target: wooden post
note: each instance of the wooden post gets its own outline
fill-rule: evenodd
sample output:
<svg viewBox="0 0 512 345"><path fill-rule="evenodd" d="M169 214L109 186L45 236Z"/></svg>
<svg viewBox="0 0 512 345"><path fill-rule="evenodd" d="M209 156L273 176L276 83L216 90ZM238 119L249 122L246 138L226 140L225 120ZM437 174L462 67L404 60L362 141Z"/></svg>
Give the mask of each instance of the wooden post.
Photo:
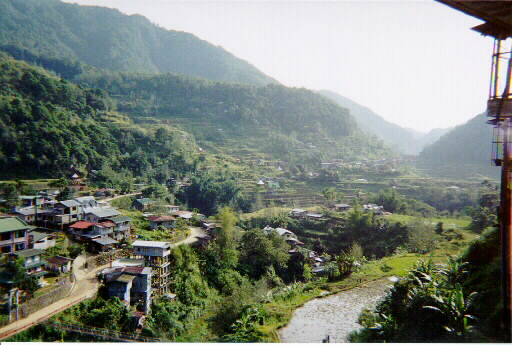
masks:
<svg viewBox="0 0 512 345"><path fill-rule="evenodd" d="M512 172L511 127L512 125L510 119L504 122L504 146L502 172L501 200L500 204L501 222L501 239L502 261L502 292L504 307L504 324L509 343L512 339L512 182L511 184Z"/></svg>

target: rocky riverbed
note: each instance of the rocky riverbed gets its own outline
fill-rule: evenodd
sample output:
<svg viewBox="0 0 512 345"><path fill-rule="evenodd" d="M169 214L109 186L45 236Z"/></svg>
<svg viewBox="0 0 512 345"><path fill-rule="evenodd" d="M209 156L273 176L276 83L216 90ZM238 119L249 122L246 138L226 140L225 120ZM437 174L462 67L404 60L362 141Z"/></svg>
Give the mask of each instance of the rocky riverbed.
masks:
<svg viewBox="0 0 512 345"><path fill-rule="evenodd" d="M330 342L348 342L347 336L351 332L362 327L357 322L360 313L365 307L374 306L379 299L385 295L385 291L393 284L388 278L371 282L356 288L323 298L318 298L310 301L295 311L288 325L279 331L281 342L290 343L321 343L328 335Z"/></svg>

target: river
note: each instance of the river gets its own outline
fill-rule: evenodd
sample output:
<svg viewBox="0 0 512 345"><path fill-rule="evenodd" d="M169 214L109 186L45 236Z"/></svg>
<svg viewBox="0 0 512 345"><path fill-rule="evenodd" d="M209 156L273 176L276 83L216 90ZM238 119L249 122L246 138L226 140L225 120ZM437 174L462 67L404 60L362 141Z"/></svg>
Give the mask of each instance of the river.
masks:
<svg viewBox="0 0 512 345"><path fill-rule="evenodd" d="M360 313L365 307L374 306L379 299L385 295L385 291L393 284L388 278L368 283L359 287L326 297L313 299L296 310L287 326L278 331L282 343L321 343L328 335L330 342L348 342L347 336L351 332L362 327L357 322Z"/></svg>

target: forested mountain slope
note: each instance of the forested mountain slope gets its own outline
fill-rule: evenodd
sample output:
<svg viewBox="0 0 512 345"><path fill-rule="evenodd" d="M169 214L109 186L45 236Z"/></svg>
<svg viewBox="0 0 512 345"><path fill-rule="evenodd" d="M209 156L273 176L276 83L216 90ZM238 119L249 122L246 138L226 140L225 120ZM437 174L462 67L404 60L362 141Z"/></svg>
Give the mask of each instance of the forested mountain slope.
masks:
<svg viewBox="0 0 512 345"><path fill-rule="evenodd" d="M188 33L163 29L151 23L144 17L137 15L127 16L116 10L106 8L63 3L57 0L1 0L0 5L0 46L13 46L26 49L36 54L51 57L65 58L86 63L92 66L117 71L146 72L154 73L163 72L171 72L201 77L213 80L261 85L278 82L264 74L248 63L234 56L220 47L215 46Z"/></svg>
<svg viewBox="0 0 512 345"><path fill-rule="evenodd" d="M3 177L58 177L67 172L71 165L85 173L91 170L110 167L122 176L165 175L170 171L185 172L193 169L195 159L193 151L197 149L192 138L169 126L159 128L135 126L128 119L113 111L113 102L103 91L84 88L59 78L43 70L12 59L4 54L0 53L0 157L1 173Z"/></svg>
<svg viewBox="0 0 512 345"><path fill-rule="evenodd" d="M374 135L383 140L386 144L399 151L408 154L418 154L422 148L438 139L442 134L446 133L449 129L434 129L426 134L420 133L397 125L387 121L370 109L334 92L322 89L319 93L335 102L341 106L349 109L360 128L369 133Z"/></svg>
<svg viewBox="0 0 512 345"><path fill-rule="evenodd" d="M347 110L322 97L311 91L274 85L260 87L214 82L170 74L152 75L118 73L87 74L80 78L80 83L108 91L116 100L118 109L136 119L151 117L168 120L181 125L196 136L197 140L216 143L226 147L241 147L246 146L257 151L272 154L274 158L289 160L310 155L319 161L324 157L354 159L390 154L379 141L369 137L361 132Z"/></svg>
<svg viewBox="0 0 512 345"><path fill-rule="evenodd" d="M424 169L444 175L462 176L475 175L479 174L491 177L498 177L500 169L491 164L491 156L492 126L487 124L485 114L480 114L466 123L455 128L443 136L433 144L425 148L418 157L419 165Z"/></svg>

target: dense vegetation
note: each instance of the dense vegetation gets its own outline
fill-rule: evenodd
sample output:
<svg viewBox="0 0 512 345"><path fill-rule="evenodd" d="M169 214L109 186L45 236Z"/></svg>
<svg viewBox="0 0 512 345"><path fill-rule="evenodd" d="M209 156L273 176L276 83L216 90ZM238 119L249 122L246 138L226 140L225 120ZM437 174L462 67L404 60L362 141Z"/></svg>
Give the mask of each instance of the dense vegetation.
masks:
<svg viewBox="0 0 512 345"><path fill-rule="evenodd" d="M112 102L102 91L79 87L44 71L13 60L0 54L0 162L3 167L2 172L3 176L46 176L57 177L67 172L72 165L85 174L93 170L99 171L98 176L103 176L107 179L115 179L117 175L124 176L128 179L132 176L143 176L163 182L169 177L170 172L184 172L193 169L194 158L190 151L194 149L194 141L185 143L180 131L167 127L142 129L131 126L128 119L125 126L114 123L115 115L111 113ZM108 181L101 181L107 186L112 183ZM110 172L102 174L106 169Z"/></svg>
<svg viewBox="0 0 512 345"><path fill-rule="evenodd" d="M406 276L398 281L373 311L364 311L360 317L360 322L365 328L352 335L352 341L363 342L495 342L505 341L506 337L502 328L502 304L499 284L500 278L500 265L499 232L497 228L488 228L479 239L474 242L460 258L451 258L448 265L434 265L431 261L421 262Z"/></svg>
<svg viewBox="0 0 512 345"><path fill-rule="evenodd" d="M288 88L276 85L258 87L219 83L167 74L157 76L114 73L90 73L80 77L81 83L108 91L116 99L118 110L123 112L140 121L153 117L179 124L194 134L197 140L235 148L249 146L254 150L271 154L275 157L289 161L295 159L315 157L318 162L325 157L337 157L347 159L365 156L389 155L389 151L373 138L369 138L360 132L348 111L308 90Z"/></svg>
<svg viewBox="0 0 512 345"><path fill-rule="evenodd" d="M162 29L140 15L127 16L114 9L63 3L57 0L40 1L36 0L7 0L0 2L0 45L13 45L21 49L27 49L38 55L45 56L45 59L57 57L85 63L96 67L119 71L148 72L154 73L163 72L172 72L202 77L214 80L263 85L277 82L246 62L237 58L223 49L215 46L188 33Z"/></svg>
<svg viewBox="0 0 512 345"><path fill-rule="evenodd" d="M492 126L486 124L486 118L485 114L480 114L462 125L456 127L433 144L424 148L419 157L420 166L430 172L440 174L460 177L477 175L478 174L493 177L497 177L500 170L492 165L491 160Z"/></svg>

